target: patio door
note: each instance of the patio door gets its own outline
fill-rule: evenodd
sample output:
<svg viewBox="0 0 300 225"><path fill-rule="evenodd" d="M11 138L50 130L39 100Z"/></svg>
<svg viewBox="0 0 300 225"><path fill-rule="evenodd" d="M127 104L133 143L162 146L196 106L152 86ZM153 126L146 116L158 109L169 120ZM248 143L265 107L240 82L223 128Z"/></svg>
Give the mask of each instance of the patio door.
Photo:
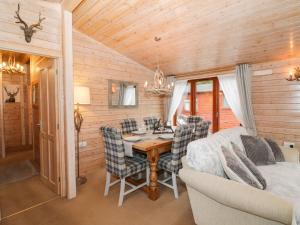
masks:
<svg viewBox="0 0 300 225"><path fill-rule="evenodd" d="M45 184L56 193L59 194L58 159L58 155L56 143L57 142L56 137L57 127L56 114L56 67L55 60L51 59L44 59L41 64L39 64L40 69L39 76L39 89L40 97L39 101L40 125L40 171L41 178L44 184Z"/></svg>

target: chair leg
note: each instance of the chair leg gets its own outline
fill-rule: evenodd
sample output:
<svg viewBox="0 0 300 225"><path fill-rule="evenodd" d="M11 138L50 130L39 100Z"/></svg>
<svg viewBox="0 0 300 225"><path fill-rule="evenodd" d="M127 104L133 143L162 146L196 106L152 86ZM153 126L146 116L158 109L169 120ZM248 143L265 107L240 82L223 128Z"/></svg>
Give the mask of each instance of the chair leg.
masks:
<svg viewBox="0 0 300 225"><path fill-rule="evenodd" d="M120 192L118 205L119 207L122 206L123 202L124 195L125 191L125 178L123 178L121 179Z"/></svg>
<svg viewBox="0 0 300 225"><path fill-rule="evenodd" d="M105 187L104 196L107 196L109 191L110 185L111 175L108 171L106 174L106 182Z"/></svg>
<svg viewBox="0 0 300 225"><path fill-rule="evenodd" d="M146 183L148 187L150 183L150 169L148 166L146 169Z"/></svg>
<svg viewBox="0 0 300 225"><path fill-rule="evenodd" d="M176 173L172 172L172 183L174 194L176 199L178 199L178 191L177 186Z"/></svg>

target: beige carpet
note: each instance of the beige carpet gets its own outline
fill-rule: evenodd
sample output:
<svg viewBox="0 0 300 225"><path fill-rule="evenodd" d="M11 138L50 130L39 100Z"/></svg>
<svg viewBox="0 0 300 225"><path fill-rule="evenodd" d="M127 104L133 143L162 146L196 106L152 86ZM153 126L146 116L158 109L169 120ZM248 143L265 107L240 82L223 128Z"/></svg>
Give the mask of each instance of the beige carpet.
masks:
<svg viewBox="0 0 300 225"><path fill-rule="evenodd" d="M5 217L31 207L38 204L54 198L57 196L57 195L45 186L40 180L40 176L35 176L21 181L0 186L0 205L2 213L2 217Z"/></svg>
<svg viewBox="0 0 300 225"><path fill-rule="evenodd" d="M103 197L104 185L104 170L100 170L95 173L88 176L88 183L79 188L78 196L75 200L56 199L46 204L25 212L3 220L1 225L103 225L177 225L192 225L194 222L186 190L183 184L179 182L179 199L175 200L173 193L169 188L162 187L161 192L161 197L156 201L149 200L144 192L138 190L125 197L123 207L119 208L117 206L119 189L118 185L112 188L108 197Z"/></svg>

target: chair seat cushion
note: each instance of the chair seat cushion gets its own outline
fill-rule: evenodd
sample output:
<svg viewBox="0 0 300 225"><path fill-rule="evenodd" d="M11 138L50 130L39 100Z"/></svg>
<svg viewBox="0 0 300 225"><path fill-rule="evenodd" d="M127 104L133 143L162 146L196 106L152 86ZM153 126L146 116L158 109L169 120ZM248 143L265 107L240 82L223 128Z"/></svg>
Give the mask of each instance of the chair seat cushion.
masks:
<svg viewBox="0 0 300 225"><path fill-rule="evenodd" d="M158 169L166 170L170 172L175 172L171 163L172 159L172 153L166 153L162 155L161 155L157 165Z"/></svg>
<svg viewBox="0 0 300 225"><path fill-rule="evenodd" d="M137 157L126 157L125 160L126 166L126 170L124 175L125 175L124 177L130 176L142 171L146 169L148 165L148 161L144 159Z"/></svg>

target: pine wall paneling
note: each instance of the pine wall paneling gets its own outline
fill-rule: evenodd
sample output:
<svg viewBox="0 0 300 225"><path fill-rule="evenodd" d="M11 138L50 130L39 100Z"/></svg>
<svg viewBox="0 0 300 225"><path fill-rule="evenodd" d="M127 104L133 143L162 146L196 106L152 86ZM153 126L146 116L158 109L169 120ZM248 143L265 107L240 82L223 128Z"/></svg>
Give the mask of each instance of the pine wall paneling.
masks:
<svg viewBox="0 0 300 225"><path fill-rule="evenodd" d="M27 53L34 54L57 57L61 56L62 51L61 48L61 24L62 16L60 4L36 0L0 0L0 49L5 50L10 50ZM43 13L42 16L47 18L42 22L43 30L38 30L33 36L31 43L25 42L23 30L19 29L20 24L15 23L16 19L14 18L17 5L20 1L20 12L21 18L26 21L29 25L38 22L39 12Z"/></svg>
<svg viewBox="0 0 300 225"><path fill-rule="evenodd" d="M258 135L275 139L279 144L283 144L283 141L287 141L294 142L299 149L300 147L300 83L296 81L291 82L286 80L289 73L295 67L300 65L300 58L292 58L287 60L273 61L255 64L252 65L253 76L252 87L252 102L254 110L255 121L257 127ZM196 72L177 75L177 79L195 79L213 77L224 74L230 74L234 73L233 67L228 67L228 69L224 68L203 72Z"/></svg>
<svg viewBox="0 0 300 225"><path fill-rule="evenodd" d="M84 120L81 132L81 141L87 141L87 147L81 148L80 150L81 172L85 173L101 166L104 162L104 147L102 141L102 137L99 131L100 126L104 125L108 125L116 127L120 127L120 121L125 118L136 118L140 125L142 122L142 118L146 116L152 116L163 117L163 102L161 98L147 96L144 92L143 87L145 80L149 81L153 79L153 72L128 58L122 55L100 43L75 30L74 29L73 36L74 66L74 84L76 85L89 87L91 92L91 104L79 107L83 113ZM112 109L108 107L108 79L131 81L138 83L139 97L139 104L137 108L127 109Z"/></svg>

